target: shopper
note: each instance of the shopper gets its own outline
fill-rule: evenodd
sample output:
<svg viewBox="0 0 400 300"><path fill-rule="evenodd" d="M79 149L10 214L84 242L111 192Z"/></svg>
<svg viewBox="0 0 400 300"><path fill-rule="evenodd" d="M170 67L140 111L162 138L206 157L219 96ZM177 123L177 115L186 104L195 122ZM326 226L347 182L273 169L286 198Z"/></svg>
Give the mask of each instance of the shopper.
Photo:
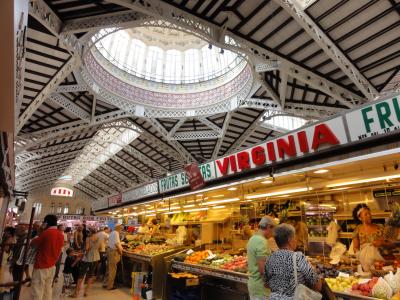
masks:
<svg viewBox="0 0 400 300"><path fill-rule="evenodd" d="M295 259L297 270L297 284L303 284L316 291L321 291L322 287L322 282L318 275L313 269L302 252L294 252L297 247L295 233L295 229L292 225L286 224L280 224L274 230L274 236L279 249L271 255L267 261L265 268L265 273L266 283L269 287L271 291L269 299L272 300L280 300L293 299L296 287L295 281L293 256Z"/></svg>
<svg viewBox="0 0 400 300"><path fill-rule="evenodd" d="M41 222L37 221L35 221L32 226L31 236L31 240L32 239L37 236L38 236L41 231L41 224L42 226Z"/></svg>
<svg viewBox="0 0 400 300"><path fill-rule="evenodd" d="M68 248L66 252L66 258L64 264L63 274L64 280L63 284L62 293L64 294L68 292L69 293L70 288L74 281L73 276L73 269L77 263L78 261L77 257L75 256L74 255L74 249L72 248Z"/></svg>
<svg viewBox="0 0 400 300"><path fill-rule="evenodd" d="M79 225L74 233L74 249L77 250L81 250L83 246L83 227L80 225Z"/></svg>
<svg viewBox="0 0 400 300"><path fill-rule="evenodd" d="M65 230L65 233L67 237L67 240L69 247L67 248L72 247L73 247L74 237L71 227L67 227Z"/></svg>
<svg viewBox="0 0 400 300"><path fill-rule="evenodd" d="M59 258L56 263L56 269L55 274L53 280L53 284L58 282L58 278L61 265L63 254L63 252L61 252L59 256ZM57 227L57 228L63 235L63 242L64 240L63 246L63 250L66 244L66 236L64 233L64 225L60 224Z"/></svg>
<svg viewBox="0 0 400 300"><path fill-rule="evenodd" d="M64 242L63 234L57 229L57 216L53 215L47 215L44 219L43 228L44 226L44 231L37 237L32 240L31 245L37 249L34 267L32 277L32 300L47 300L52 299L52 283L55 272L55 265L61 253Z"/></svg>
<svg viewBox="0 0 400 300"><path fill-rule="evenodd" d="M259 229L250 239L247 244L248 266L249 273L248 288L249 292L250 300L263 300L267 299L268 295L267 289L265 287L263 278L265 263L268 256L271 255L271 251L269 247L268 239L273 236L273 230L276 224L273 218L266 216L261 219L259 223Z"/></svg>
<svg viewBox="0 0 400 300"><path fill-rule="evenodd" d="M22 273L26 272L25 273L26 279L30 279L29 269L29 265L27 263L23 268L23 258L26 240L28 236L27 226L24 224L17 224L15 233L16 237L16 244L12 248L12 256L10 266L12 275L15 282L23 279Z"/></svg>
<svg viewBox="0 0 400 300"><path fill-rule="evenodd" d="M70 297L79 297L81 286L86 277L86 286L84 290L84 297L88 297L88 292L92 285L95 277L95 273L97 265L100 259L99 249L100 247L100 242L95 229L91 228L87 237L85 248L85 253L82 260L80 267L78 281L76 287L75 293Z"/></svg>
<svg viewBox="0 0 400 300"><path fill-rule="evenodd" d="M114 229L111 233L109 237L108 247L109 247L107 255L108 263L108 271L107 290L111 290L115 289L114 282L116 275L117 268L118 264L121 259L122 252L122 248L120 240L120 234L122 230L122 224L116 224Z"/></svg>
<svg viewBox="0 0 400 300"><path fill-rule="evenodd" d="M99 250L100 254L100 262L98 266L97 275L98 279L103 281L106 273L106 268L107 254L106 250L108 243L109 235L110 231L108 227L106 225L102 230L97 233L98 239L99 237L100 246Z"/></svg>

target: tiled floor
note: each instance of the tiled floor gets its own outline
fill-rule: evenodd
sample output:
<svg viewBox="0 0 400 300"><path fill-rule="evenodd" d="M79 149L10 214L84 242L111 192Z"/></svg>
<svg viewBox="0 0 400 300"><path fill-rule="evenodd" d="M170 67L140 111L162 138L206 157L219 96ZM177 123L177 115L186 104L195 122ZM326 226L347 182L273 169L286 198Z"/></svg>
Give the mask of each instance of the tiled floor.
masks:
<svg viewBox="0 0 400 300"><path fill-rule="evenodd" d="M96 283L89 292L88 297L83 297L83 289L82 291L80 297L74 299L96 300L101 300L105 299L110 300L131 300L133 296L131 296L128 288L120 288L112 291L108 291L102 288L101 283ZM61 295L62 281L61 279L53 288L53 300L66 299L73 299L67 296ZM32 299L31 295L31 291L29 287L24 286L21 295L20 300L28 300ZM45 299L48 300L50 299Z"/></svg>

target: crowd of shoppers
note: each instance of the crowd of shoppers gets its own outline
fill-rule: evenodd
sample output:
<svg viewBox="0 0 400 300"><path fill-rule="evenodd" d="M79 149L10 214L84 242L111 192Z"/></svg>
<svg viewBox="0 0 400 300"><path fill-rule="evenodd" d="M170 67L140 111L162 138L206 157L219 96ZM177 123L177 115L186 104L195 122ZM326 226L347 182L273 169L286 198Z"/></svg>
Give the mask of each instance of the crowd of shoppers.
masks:
<svg viewBox="0 0 400 300"><path fill-rule="evenodd" d="M63 286L62 293L71 297L79 297L83 288L83 296L87 296L96 278L104 282L104 287L110 290L115 289L115 280L118 262L121 260L122 248L120 240L120 233L123 225L117 224L111 233L107 226L98 231L94 228L87 228L85 224L77 226L75 230L71 228L64 228L63 224L58 224L57 215L47 215L42 222L35 222L32 226L30 240L27 248L28 231L29 225L20 223L14 227L6 227L3 232L1 248L2 257L1 262L1 273L9 272L9 277L0 274L0 282L16 282L22 279L31 286L31 299L36 300L52 299L53 284L58 281L60 270L63 275Z"/></svg>

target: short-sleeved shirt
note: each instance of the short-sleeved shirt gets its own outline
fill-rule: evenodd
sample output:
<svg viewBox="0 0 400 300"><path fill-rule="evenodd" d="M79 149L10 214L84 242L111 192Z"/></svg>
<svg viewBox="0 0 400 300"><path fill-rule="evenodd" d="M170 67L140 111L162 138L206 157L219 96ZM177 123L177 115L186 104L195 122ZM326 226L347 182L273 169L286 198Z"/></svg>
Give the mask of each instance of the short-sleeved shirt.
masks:
<svg viewBox="0 0 400 300"><path fill-rule="evenodd" d="M266 280L271 290L269 300L281 300L292 299L294 295L296 286L295 282L293 260L293 256L294 252L289 250L278 250L270 256L266 264L266 268L265 272L266 276ZM307 260L303 253L299 252L296 252L297 272L297 276L298 284L304 284L311 288L315 286L319 279L318 275Z"/></svg>
<svg viewBox="0 0 400 300"><path fill-rule="evenodd" d="M371 243L376 240L378 240L384 237L384 234L385 230L383 225L381 224L377 224L377 230L376 232L372 234L368 234L360 231L362 225L358 225L355 229L353 233L353 238L358 238L360 243L360 246L367 243Z"/></svg>
<svg viewBox="0 0 400 300"><path fill-rule="evenodd" d="M68 273L72 273L73 272L73 268L72 265L75 260L74 256L67 256L65 260L64 265L63 273L68 274Z"/></svg>
<svg viewBox="0 0 400 300"><path fill-rule="evenodd" d="M271 255L271 251L269 247L268 240L264 238L260 233L255 233L249 240L247 245L248 267L249 275L248 286L249 294L252 296L268 296L267 290L264 286L264 277L259 271L257 260L260 259L266 258Z"/></svg>

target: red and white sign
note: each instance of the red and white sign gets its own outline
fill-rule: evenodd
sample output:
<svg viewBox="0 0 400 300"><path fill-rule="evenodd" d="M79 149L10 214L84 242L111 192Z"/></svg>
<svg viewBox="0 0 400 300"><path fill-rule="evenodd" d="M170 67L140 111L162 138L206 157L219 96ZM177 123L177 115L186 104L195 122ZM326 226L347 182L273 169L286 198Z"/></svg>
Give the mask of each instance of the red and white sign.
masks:
<svg viewBox="0 0 400 300"><path fill-rule="evenodd" d="M195 190L204 186L205 184L205 182L198 165L197 163L193 163L188 165L184 167L184 169L188 176L189 180L189 184L192 190Z"/></svg>
<svg viewBox="0 0 400 300"><path fill-rule="evenodd" d="M69 197L73 197L73 190L68 188L62 187L54 187L56 188L52 188L51 192L51 196L60 196Z"/></svg>
<svg viewBox="0 0 400 300"><path fill-rule="evenodd" d="M221 177L243 171L278 162L303 156L310 153L314 153L329 148L347 143L347 139L343 122L341 116L322 123L316 124L280 137L263 143L246 150L222 158L215 161L216 167L217 177Z"/></svg>
<svg viewBox="0 0 400 300"><path fill-rule="evenodd" d="M108 205L109 207L112 206L118 205L122 203L122 193L118 193L120 194L114 195L108 198Z"/></svg>

